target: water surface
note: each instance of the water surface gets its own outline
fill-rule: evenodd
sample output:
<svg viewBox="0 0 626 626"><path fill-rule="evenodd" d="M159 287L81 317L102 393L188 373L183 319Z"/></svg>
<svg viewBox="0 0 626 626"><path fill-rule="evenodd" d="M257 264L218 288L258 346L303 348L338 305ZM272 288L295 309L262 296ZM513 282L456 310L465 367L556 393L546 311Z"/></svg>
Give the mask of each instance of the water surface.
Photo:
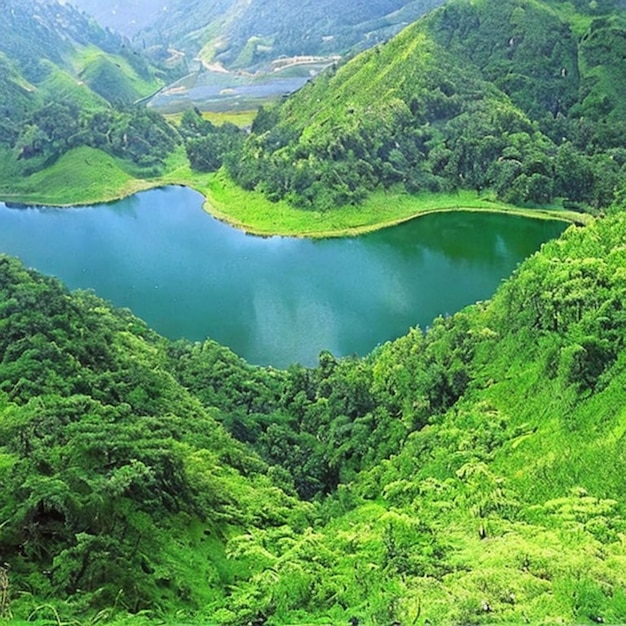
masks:
<svg viewBox="0 0 626 626"><path fill-rule="evenodd" d="M429 215L401 225L355 238L319 240L249 236L220 222L203 211L201 195L187 188L174 187L145 192L112 204L70 209L39 208L13 209L0 203L0 251L22 258L25 264L62 279L69 288L90 288L117 306L127 307L162 334L171 338L216 339L253 363L283 367L295 362L313 366L321 349L327 349L339 356L368 353L378 344L406 333L412 325L428 326L437 315L452 314L471 302L491 297L500 281L545 241L562 233L564 223L484 213L443 213Z"/></svg>

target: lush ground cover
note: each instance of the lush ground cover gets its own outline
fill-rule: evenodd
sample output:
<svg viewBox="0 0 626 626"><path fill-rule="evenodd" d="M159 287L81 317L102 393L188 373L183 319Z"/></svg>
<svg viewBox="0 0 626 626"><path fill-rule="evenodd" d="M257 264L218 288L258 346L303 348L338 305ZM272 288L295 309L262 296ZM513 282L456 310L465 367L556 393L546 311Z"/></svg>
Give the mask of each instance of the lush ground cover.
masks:
<svg viewBox="0 0 626 626"><path fill-rule="evenodd" d="M461 191L454 193L437 193L427 192L411 195L402 190L377 191L373 193L360 205L350 205L327 211L304 210L296 208L285 201L271 202L263 194L244 190L234 184L222 173L209 177L203 192L207 198L206 209L216 217L248 232L261 235L280 235L318 237L351 236L394 225L432 212L445 211L486 211L519 215L541 219L559 219L576 223L583 223L589 220L590 216L557 208L539 209L517 207L470 191Z"/></svg>
<svg viewBox="0 0 626 626"><path fill-rule="evenodd" d="M11 172L9 168L5 168L0 179L0 195L4 201L14 203L65 206L92 204L110 201L127 196L153 185L150 181L136 178L123 169L120 160L113 157L100 150L85 146L69 151L50 167L36 172L27 177L21 177L16 181L10 178Z"/></svg>
<svg viewBox="0 0 626 626"><path fill-rule="evenodd" d="M485 624L508 623L565 624L622 623L626 620L624 465L626 354L625 282L626 213L571 229L524 263L489 302L481 303L381 347L367 358L338 360L323 352L315 369L293 366L284 371L250 366L215 342L168 342L126 311L116 311L90 293L69 294L55 281L27 271L15 260L0 258L0 468L4 497L0 504L0 551L9 568L10 602L1 608L22 623L190 623L234 626L304 624Z"/></svg>

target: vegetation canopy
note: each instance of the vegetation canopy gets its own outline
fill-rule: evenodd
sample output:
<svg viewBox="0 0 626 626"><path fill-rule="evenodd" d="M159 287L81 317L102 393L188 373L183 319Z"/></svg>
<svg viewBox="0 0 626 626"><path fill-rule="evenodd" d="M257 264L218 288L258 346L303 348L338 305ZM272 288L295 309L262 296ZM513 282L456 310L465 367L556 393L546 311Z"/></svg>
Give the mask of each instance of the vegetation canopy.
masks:
<svg viewBox="0 0 626 626"><path fill-rule="evenodd" d="M626 622L626 455L626 200L624 4L610 1L451 0L389 41L333 68L279 106L260 111L248 133L231 124L215 125L192 109L173 125L133 102L158 86L162 75L137 52L66 4L7 0L0 46L0 192L4 198L62 197L77 179L86 189L70 189L71 200L173 181L232 191L234 181L266 207L299 207L308 216L358 208L382 193L470 193L535 207L552 203L598 215L547 244L501 285L494 297L378 348L364 359L339 359L324 350L316 367L263 368L251 366L215 342L168 341L126 310L116 310L90 292L73 292L4 255L0 264L0 619L24 624L109 623L188 623L232 626L303 624L582 624Z"/></svg>

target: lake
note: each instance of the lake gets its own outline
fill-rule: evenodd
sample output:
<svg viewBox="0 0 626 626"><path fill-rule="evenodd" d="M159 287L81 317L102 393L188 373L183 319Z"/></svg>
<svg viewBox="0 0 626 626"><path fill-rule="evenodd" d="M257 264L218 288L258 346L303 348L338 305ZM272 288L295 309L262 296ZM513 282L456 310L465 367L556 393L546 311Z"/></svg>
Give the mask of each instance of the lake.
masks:
<svg viewBox="0 0 626 626"><path fill-rule="evenodd" d="M320 351L326 349L338 356L367 354L378 344L405 334L411 326L428 326L436 316L450 314L475 301L490 298L503 278L508 277L521 261L564 230L565 223L494 214L461 212L432 214L401 225L354 238L315 240L280 237L263 238L247 235L211 217L202 209L203 196L188 188L172 187L143 192L116 203L69 209L43 208L8 208L0 202L0 251L20 258L28 266L61 279L70 288L89 288L115 305L129 308L163 336L196 340L215 339L253 363L283 367L295 362L314 366Z"/></svg>

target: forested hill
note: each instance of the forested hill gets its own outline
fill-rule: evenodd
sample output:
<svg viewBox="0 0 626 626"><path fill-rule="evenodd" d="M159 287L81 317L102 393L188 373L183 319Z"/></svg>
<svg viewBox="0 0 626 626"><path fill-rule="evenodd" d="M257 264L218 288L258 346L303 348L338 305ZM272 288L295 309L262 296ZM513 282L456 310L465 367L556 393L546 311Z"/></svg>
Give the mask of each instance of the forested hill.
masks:
<svg viewBox="0 0 626 626"><path fill-rule="evenodd" d="M444 0L379 0L375 2L322 0L295 3L290 0L231 0L207 2L203 0L172 0L151 25L138 34L138 39L149 45L173 46L184 51L191 59L197 55L207 62L218 61L229 67L244 68L267 63L285 56L342 54L355 47L362 48L386 39L434 7L442 4Z"/></svg>
<svg viewBox="0 0 626 626"><path fill-rule="evenodd" d="M262 112L256 121L242 158L232 163L231 174L245 188L262 190L272 199L286 198L299 206L320 209L360 202L373 188L403 186L409 191L469 189L491 190L500 198L511 202L546 205L561 197L568 206L582 209L607 207L625 179L626 87L625 37L626 17L623 6L616 2L568 3L527 0L451 0L390 40L323 74L278 108Z"/></svg>
<svg viewBox="0 0 626 626"><path fill-rule="evenodd" d="M126 311L116 311L90 293L68 294L56 281L25 270L17 261L0 257L0 527L0 574L8 574L9 596L0 603L1 613L36 624L100 621L109 623L282 624L358 624L623 623L626 619L624 440L626 429L626 213L618 213L582 229L572 228L525 263L492 299L379 348L368 359L339 361L323 352L318 369L291 368L286 371L251 367L215 343L168 342Z"/></svg>
<svg viewBox="0 0 626 626"><path fill-rule="evenodd" d="M10 64L23 78L23 88L39 101L51 95L58 99L69 98L82 102L106 101L127 104L154 89L154 71L140 54L130 48L122 37L103 28L70 5L46 0L5 0L0 17L0 26L3 34L0 40L0 53L4 62Z"/></svg>

